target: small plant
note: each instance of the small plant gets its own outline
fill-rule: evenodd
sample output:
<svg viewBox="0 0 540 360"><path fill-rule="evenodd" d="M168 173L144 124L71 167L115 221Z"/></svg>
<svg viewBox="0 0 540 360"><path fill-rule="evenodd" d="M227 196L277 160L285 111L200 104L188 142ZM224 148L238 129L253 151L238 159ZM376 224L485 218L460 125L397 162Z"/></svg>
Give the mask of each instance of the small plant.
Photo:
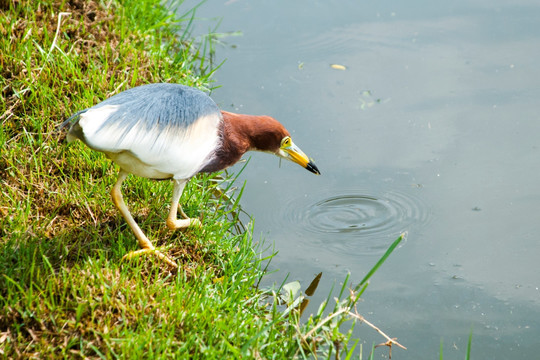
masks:
<svg viewBox="0 0 540 360"><path fill-rule="evenodd" d="M305 291L304 294L300 294L300 284L296 282L291 282L282 286L279 293L274 292L275 304L281 304L285 303L287 307L279 316L292 317L289 321L295 329L295 338L298 344L298 351L294 354L306 358L312 355L328 358L333 354L338 358L344 357L349 359L354 355L358 341L352 338L355 325L364 323L376 331L384 338L385 342L373 347L387 346L389 350L389 358L392 358L392 345L405 349L396 339L392 339L358 312L356 304L368 286L370 278L386 260L404 238L405 234L401 234L391 245L385 253L363 279L353 288L348 288L349 275L345 280L337 298L334 298L335 305L329 312L327 308L330 302L330 297L320 305L317 314L311 315L305 323L301 325L300 318L308 302L307 296L311 296L315 290L323 273L317 275ZM342 333L345 324L352 321L348 332Z"/></svg>

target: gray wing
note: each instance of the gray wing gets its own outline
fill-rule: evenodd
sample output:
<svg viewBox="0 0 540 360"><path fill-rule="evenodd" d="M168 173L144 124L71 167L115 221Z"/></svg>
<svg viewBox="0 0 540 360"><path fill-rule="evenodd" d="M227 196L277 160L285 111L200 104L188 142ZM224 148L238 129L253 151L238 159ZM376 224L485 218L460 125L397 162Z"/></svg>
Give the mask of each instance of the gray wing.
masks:
<svg viewBox="0 0 540 360"><path fill-rule="evenodd" d="M140 86L125 91L109 98L91 108L96 109L109 105L118 106L118 111L110 115L103 125L124 128L133 127L133 119L139 119L143 120L140 125L148 129L154 128L177 127L184 128L192 124L200 117L219 112L218 107L211 98L201 91L190 87L178 84L161 83Z"/></svg>

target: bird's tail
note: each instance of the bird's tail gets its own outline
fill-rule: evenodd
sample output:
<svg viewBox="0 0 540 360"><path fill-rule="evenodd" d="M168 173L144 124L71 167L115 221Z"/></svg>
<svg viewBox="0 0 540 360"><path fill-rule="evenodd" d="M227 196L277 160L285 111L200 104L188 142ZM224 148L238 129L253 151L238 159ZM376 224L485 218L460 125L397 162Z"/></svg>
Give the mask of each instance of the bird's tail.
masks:
<svg viewBox="0 0 540 360"><path fill-rule="evenodd" d="M74 123L79 120L80 115L88 110L89 109L86 109L79 111L71 116L66 120L57 126L56 131L58 132L62 131L65 127Z"/></svg>

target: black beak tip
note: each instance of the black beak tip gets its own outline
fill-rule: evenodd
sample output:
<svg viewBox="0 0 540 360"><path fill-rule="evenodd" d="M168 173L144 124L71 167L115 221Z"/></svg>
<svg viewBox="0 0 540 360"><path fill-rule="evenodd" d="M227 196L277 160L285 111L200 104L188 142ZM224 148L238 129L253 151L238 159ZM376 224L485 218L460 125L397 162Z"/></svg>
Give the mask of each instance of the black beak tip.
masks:
<svg viewBox="0 0 540 360"><path fill-rule="evenodd" d="M319 175L321 174L319 170L315 164L311 161L307 164L306 169L309 171L317 175Z"/></svg>

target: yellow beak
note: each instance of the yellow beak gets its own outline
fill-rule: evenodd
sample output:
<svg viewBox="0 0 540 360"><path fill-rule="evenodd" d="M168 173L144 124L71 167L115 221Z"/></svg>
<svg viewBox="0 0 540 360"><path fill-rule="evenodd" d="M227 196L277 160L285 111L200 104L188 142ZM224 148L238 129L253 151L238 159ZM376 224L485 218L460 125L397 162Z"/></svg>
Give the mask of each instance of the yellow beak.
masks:
<svg viewBox="0 0 540 360"><path fill-rule="evenodd" d="M307 156L304 152L291 141L288 146L284 146L280 148L281 152L281 156L296 163L305 168L309 171L320 176L320 172L315 164Z"/></svg>

